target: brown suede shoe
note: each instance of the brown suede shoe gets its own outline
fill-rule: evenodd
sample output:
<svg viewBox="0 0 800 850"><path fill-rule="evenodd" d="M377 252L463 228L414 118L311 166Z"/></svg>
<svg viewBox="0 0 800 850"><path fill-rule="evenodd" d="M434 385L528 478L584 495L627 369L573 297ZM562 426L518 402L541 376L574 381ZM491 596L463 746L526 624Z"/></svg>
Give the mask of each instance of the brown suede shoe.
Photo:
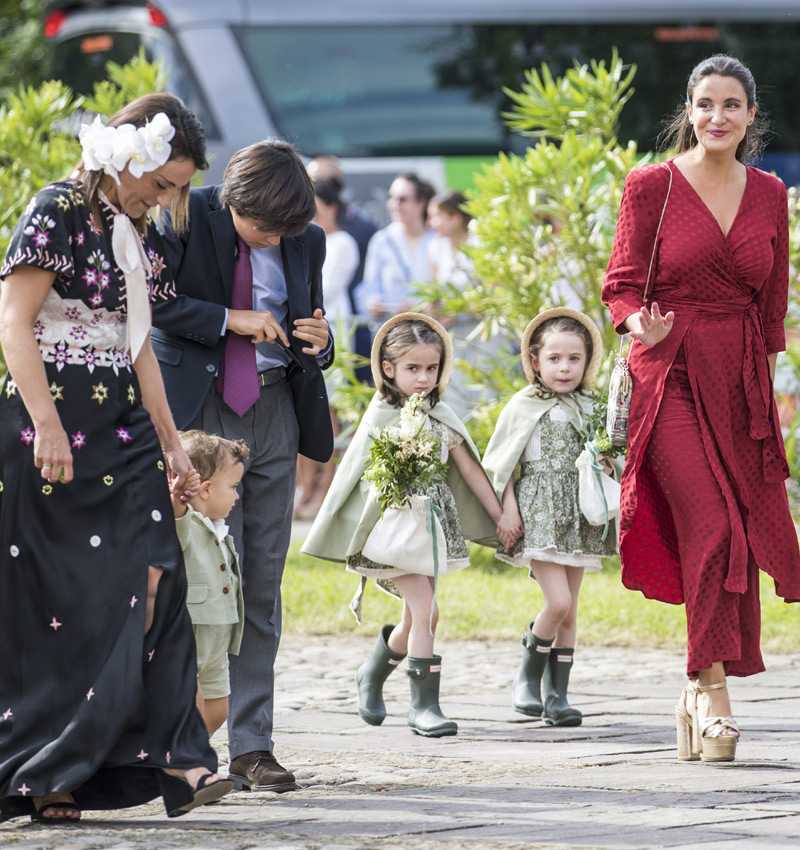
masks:
<svg viewBox="0 0 800 850"><path fill-rule="evenodd" d="M234 790L255 791L269 791L280 793L291 791L298 789L294 775L279 764L271 752L263 751L256 751L238 757L232 760L229 766L229 778L234 782Z"/></svg>

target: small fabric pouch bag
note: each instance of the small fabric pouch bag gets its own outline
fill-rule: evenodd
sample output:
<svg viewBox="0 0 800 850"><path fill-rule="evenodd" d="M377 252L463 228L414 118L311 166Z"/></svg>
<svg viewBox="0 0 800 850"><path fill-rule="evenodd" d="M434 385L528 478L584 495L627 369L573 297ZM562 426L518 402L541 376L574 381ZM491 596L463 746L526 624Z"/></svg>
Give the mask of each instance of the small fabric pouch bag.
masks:
<svg viewBox="0 0 800 850"><path fill-rule="evenodd" d="M579 506L582 514L591 526L607 526L609 521L619 516L620 508L620 484L611 476L605 474L597 459L596 453L587 447L576 460L575 464L579 472Z"/></svg>
<svg viewBox="0 0 800 850"><path fill-rule="evenodd" d="M421 495L411 495L410 504L399 507L388 507L371 531L362 549L362 555L370 560L413 573L438 577L439 563L446 563L447 555L446 541L440 520L429 497Z"/></svg>

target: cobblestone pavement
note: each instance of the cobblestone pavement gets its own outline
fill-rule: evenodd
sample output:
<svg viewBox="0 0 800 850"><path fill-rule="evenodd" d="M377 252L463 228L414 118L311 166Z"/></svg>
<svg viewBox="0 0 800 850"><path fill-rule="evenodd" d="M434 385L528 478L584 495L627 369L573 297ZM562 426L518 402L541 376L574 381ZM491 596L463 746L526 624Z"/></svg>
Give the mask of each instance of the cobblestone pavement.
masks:
<svg viewBox="0 0 800 850"><path fill-rule="evenodd" d="M680 763L676 760L673 707L683 683L683 657L676 652L589 648L577 652L571 690L571 701L585 712L584 724L578 728L555 730L513 712L509 693L522 650L512 642L442 643L443 665L442 706L460 724L457 737L433 740L412 735L405 724L408 682L401 669L388 679L386 691L389 716L381 728L365 726L356 715L353 671L370 649L373 637L328 638L286 635L278 661L276 728L276 755L295 771L302 790L284 795L238 793L178 820L167 820L159 804L113 813L87 813L78 827L47 827L18 820L0 827L0 846L18 850L170 850L177 847L198 850L431 850L535 850L539 848L601 848L640 850L665 847L731 850L798 847L800 827L800 658L768 657L768 673L730 683L742 734L737 761L731 764ZM224 759L224 734L214 740Z"/></svg>

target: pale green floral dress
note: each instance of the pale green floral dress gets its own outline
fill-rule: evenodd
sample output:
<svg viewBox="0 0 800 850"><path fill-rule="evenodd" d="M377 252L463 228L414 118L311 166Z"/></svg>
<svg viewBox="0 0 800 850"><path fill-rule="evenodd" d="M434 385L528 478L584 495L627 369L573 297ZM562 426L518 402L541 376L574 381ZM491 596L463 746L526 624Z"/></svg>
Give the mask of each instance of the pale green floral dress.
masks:
<svg viewBox="0 0 800 850"><path fill-rule="evenodd" d="M561 405L555 405L538 422L521 458L522 473L515 485L516 498L524 526L524 535L507 554L500 546L496 555L497 559L516 566L529 568L532 561L544 561L595 570L600 570L603 558L616 554L616 529L613 521L603 542L603 526L590 526L580 511L578 498L579 478L575 462L583 448L581 435L569 421Z"/></svg>
<svg viewBox="0 0 800 850"><path fill-rule="evenodd" d="M463 534L454 497L447 484L429 485L424 492L442 512L441 522L447 546L447 556L446 563L442 563L439 572L440 576L470 566L468 549ZM360 621L361 594L367 577L374 577L382 590L396 597L401 597L390 577L413 574L411 571L372 561L359 552L347 557L346 570L359 574L363 577L360 589L350 606ZM450 450L463 443L463 437L442 423L430 417L426 417L426 425L440 441L442 461L447 462Z"/></svg>

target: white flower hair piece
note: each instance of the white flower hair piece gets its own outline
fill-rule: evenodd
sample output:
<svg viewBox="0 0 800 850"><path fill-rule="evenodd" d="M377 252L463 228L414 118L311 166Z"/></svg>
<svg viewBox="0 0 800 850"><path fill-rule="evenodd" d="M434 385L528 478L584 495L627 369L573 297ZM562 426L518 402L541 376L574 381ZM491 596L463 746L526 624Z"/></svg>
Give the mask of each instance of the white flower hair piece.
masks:
<svg viewBox="0 0 800 850"><path fill-rule="evenodd" d="M105 126L97 115L92 124L82 124L79 134L84 165L87 170L94 171L102 170L120 184L119 173L127 166L132 176L139 178L146 172L152 171L163 165L169 160L172 150L170 141L176 133L166 114L162 112L157 114L143 126L138 128L129 123L114 127Z"/></svg>

